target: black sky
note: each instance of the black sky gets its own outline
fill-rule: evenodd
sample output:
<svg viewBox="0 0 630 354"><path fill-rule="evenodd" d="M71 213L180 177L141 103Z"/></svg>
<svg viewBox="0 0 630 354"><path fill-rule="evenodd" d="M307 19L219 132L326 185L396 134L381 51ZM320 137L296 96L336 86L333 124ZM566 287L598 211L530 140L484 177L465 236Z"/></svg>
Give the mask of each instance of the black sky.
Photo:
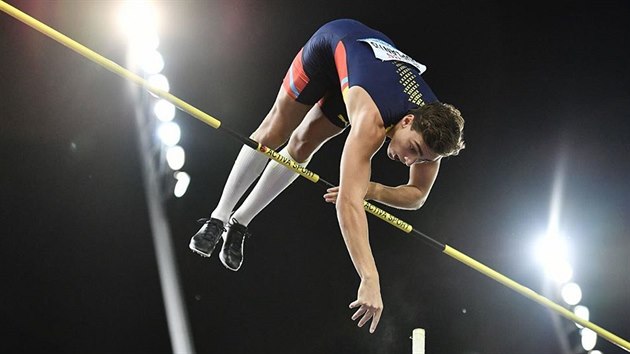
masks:
<svg viewBox="0 0 630 354"><path fill-rule="evenodd" d="M543 276L533 257L532 244L547 227L554 176L564 160L564 181L559 227L570 240L575 279L582 287L592 321L626 339L630 337L627 301L630 296L630 217L630 4L626 1L554 2L518 4L488 1L365 2L361 1L235 1L156 1L162 19L160 47L173 94L216 117L246 136L255 129L270 107L293 56L318 26L334 18L353 17L388 34L403 51L429 67L424 77L439 98L460 108L466 120L466 148L459 156L446 159L426 205L420 211L399 211L384 207L417 228L540 293ZM141 179L132 101L125 81L5 14L0 14L0 253L4 285L0 293L1 353L171 353L171 349ZM358 280L338 229L334 208L321 200L322 189L300 179L251 222L244 267L236 274L225 269L215 256L206 260L188 251L188 240L198 227L194 220L206 216L214 207L239 147L237 141L178 111L187 161L184 168L193 178L186 196L166 202L195 347L198 353L411 353L410 331L419 326L427 330L427 354L560 353L548 310L370 215L371 243L379 269L385 310L378 331L372 335L352 323L347 305L355 299ZM125 64L125 41L114 21L121 1L8 1L20 9L118 63ZM323 148L308 167L329 181L336 182L344 133ZM373 180L389 184L406 183L407 170L380 153L373 159ZM596 348L607 354L624 352L600 338Z"/></svg>

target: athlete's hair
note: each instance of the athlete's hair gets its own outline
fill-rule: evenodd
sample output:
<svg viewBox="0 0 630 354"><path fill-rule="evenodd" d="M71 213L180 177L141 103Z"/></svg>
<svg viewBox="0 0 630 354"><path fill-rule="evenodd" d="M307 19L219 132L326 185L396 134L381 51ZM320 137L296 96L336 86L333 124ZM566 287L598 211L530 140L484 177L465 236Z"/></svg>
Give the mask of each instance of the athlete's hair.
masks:
<svg viewBox="0 0 630 354"><path fill-rule="evenodd" d="M465 145L463 137L464 121L460 111L452 105L439 102L436 102L423 105L416 109L412 109L409 113L414 115L414 120L412 124L412 129L421 133L426 144L434 152L443 156L451 156L458 155L460 150L464 149Z"/></svg>

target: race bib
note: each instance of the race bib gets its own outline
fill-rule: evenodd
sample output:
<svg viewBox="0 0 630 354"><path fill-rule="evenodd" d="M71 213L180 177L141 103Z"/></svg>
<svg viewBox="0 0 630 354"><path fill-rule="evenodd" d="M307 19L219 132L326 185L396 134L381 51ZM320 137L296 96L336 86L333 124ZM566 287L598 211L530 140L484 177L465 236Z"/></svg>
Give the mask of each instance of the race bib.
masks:
<svg viewBox="0 0 630 354"><path fill-rule="evenodd" d="M371 47L376 58L377 58L383 61L398 61L407 63L417 68L420 72L420 74L424 73L427 69L425 65L421 64L383 40L378 39L374 38L367 38L363 39L358 39L358 41L368 43Z"/></svg>

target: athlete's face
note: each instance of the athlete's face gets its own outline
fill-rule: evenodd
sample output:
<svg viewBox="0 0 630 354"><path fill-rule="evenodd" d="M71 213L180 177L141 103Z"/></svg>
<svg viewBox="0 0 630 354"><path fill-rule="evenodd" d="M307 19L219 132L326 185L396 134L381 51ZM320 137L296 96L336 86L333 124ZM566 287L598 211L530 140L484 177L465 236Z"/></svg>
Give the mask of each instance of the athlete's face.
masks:
<svg viewBox="0 0 630 354"><path fill-rule="evenodd" d="M390 159L400 162L408 166L418 163L431 162L439 160L442 156L433 152L425 143L421 133L411 129L411 125L415 116L409 114L402 119L396 126L391 136L391 140L387 149L387 154Z"/></svg>

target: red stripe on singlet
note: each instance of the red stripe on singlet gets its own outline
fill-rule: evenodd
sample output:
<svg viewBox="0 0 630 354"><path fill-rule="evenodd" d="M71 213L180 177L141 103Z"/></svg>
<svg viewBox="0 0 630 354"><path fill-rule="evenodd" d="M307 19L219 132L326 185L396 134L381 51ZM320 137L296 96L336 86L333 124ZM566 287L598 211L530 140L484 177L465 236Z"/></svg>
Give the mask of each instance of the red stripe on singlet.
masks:
<svg viewBox="0 0 630 354"><path fill-rule="evenodd" d="M346 51L344 46L342 42L339 42L335 49L334 58L336 66L342 93L344 93L348 88L348 73L346 55Z"/></svg>
<svg viewBox="0 0 630 354"><path fill-rule="evenodd" d="M304 71L302 61L302 48L292 62L291 66L287 72L283 81L283 86L285 90L291 97L295 99L302 91L308 83L310 79L309 78Z"/></svg>

